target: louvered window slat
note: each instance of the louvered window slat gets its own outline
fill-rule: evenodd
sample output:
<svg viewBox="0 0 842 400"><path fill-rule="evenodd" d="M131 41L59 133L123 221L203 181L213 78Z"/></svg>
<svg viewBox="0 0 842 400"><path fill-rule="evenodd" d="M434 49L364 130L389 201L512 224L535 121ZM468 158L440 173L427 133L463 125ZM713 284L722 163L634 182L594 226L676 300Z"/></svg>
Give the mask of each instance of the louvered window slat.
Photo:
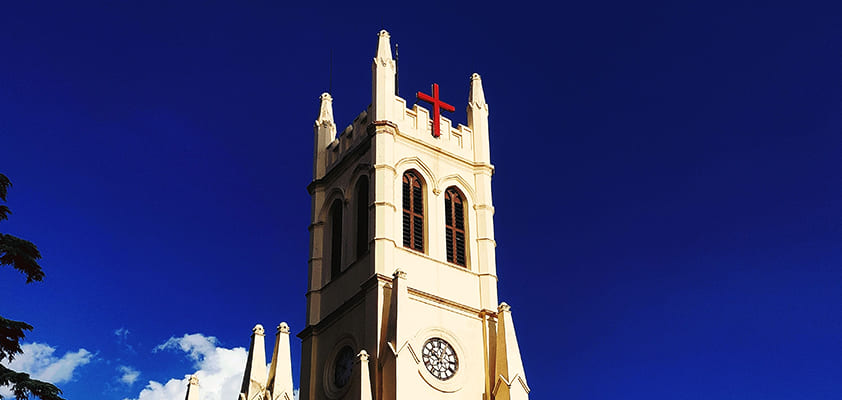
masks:
<svg viewBox="0 0 842 400"><path fill-rule="evenodd" d="M402 219L403 243L404 247L420 251L424 251L423 244L423 232L424 220L423 222L424 207L423 188L420 177L413 171L408 171L403 175L402 195L403 221Z"/></svg>
<svg viewBox="0 0 842 400"><path fill-rule="evenodd" d="M464 198L456 187L449 187L445 193L445 224L447 261L466 267L466 255L465 248L466 244L465 235L465 231Z"/></svg>
<svg viewBox="0 0 842 400"><path fill-rule="evenodd" d="M402 231L403 235L403 243L404 247L412 247L411 226L411 215L405 212L403 215L403 227Z"/></svg>
<svg viewBox="0 0 842 400"><path fill-rule="evenodd" d="M453 247L453 229L447 227L446 232L446 248L448 249L452 249ZM447 251L447 261L450 262L454 262L454 255L452 251Z"/></svg>
<svg viewBox="0 0 842 400"><path fill-rule="evenodd" d="M456 264L464 266L466 265L465 252L465 234L462 232L456 232Z"/></svg>
<svg viewBox="0 0 842 400"><path fill-rule="evenodd" d="M413 199L412 204L413 206L413 212L419 215L423 215L423 198L422 189L419 182L416 187L414 184L412 193Z"/></svg>
<svg viewBox="0 0 842 400"><path fill-rule="evenodd" d="M368 252L369 240L369 215L368 211L369 201L369 186L367 178L363 177L357 184L356 213L356 255L357 259L361 258L364 254Z"/></svg>
<svg viewBox="0 0 842 400"><path fill-rule="evenodd" d="M332 205L330 211L331 237L331 255L330 262L331 280L338 276L341 271L341 259L342 237L342 200L335 200Z"/></svg>
<svg viewBox="0 0 842 400"><path fill-rule="evenodd" d="M416 216L414 219L413 229L414 249L419 251L423 251L423 223L421 218Z"/></svg>

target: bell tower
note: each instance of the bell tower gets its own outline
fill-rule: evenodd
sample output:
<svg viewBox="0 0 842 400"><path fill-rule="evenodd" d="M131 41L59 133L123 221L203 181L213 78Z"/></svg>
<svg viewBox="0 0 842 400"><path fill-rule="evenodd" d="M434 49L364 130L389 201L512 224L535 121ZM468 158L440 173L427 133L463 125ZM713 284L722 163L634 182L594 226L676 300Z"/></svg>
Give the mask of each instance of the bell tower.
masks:
<svg viewBox="0 0 842 400"><path fill-rule="evenodd" d="M432 111L417 105L407 109L407 101L395 94L396 61L392 57L389 32L380 31L372 69L372 103L339 133L334 122L331 94L322 93L314 133L313 181L308 187L312 202L306 326L298 335L302 342L300 393L301 399L478 399L493 400L528 399L528 390L508 304L498 303L491 179L494 171L489 152L489 110L478 73L470 77L467 108L467 126L453 123L439 112L453 108L439 96L459 93L454 89L433 87L429 94L418 92L418 99L432 103Z"/></svg>

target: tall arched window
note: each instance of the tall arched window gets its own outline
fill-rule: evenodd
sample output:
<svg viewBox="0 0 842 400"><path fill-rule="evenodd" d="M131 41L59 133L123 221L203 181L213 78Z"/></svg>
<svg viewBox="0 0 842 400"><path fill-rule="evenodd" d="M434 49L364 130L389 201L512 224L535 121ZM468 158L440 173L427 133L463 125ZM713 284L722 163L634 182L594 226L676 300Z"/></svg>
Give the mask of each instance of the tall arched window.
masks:
<svg viewBox="0 0 842 400"><path fill-rule="evenodd" d="M341 270L342 228L342 201L338 199L332 203L329 213L330 229L330 263L331 279L332 279L338 276Z"/></svg>
<svg viewBox="0 0 842 400"><path fill-rule="evenodd" d="M424 223L423 219L424 211L423 188L422 181L418 173L414 171L406 171L403 176L402 194L403 210L403 246L409 248L419 251L424 251L423 237Z"/></svg>
<svg viewBox="0 0 842 400"><path fill-rule="evenodd" d="M368 178L363 176L359 180L356 186L356 196L355 200L356 204L356 258L358 259L368 252L369 240L369 236L368 232L369 228L369 216L368 212L369 202L369 185Z"/></svg>
<svg viewBox="0 0 842 400"><path fill-rule="evenodd" d="M455 187L449 187L445 193L445 211L446 243L447 261L462 266L466 266L466 262L465 247L466 243L465 224L465 202L463 197L459 190Z"/></svg>

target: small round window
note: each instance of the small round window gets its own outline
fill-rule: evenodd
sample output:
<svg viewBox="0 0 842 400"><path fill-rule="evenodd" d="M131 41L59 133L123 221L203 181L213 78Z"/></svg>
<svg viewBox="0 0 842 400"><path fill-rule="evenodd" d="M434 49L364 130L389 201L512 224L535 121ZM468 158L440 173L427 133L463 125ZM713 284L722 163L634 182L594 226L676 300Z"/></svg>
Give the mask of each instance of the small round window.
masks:
<svg viewBox="0 0 842 400"><path fill-rule="evenodd" d="M345 346L338 352L334 362L333 371L333 379L334 383L337 388L342 388L348 384L351 378L354 358L354 353L350 346Z"/></svg>
<svg viewBox="0 0 842 400"><path fill-rule="evenodd" d="M447 380L454 376L458 369L458 358L456 352L450 344L441 338L431 338L425 342L422 352L422 360L428 372L440 380Z"/></svg>

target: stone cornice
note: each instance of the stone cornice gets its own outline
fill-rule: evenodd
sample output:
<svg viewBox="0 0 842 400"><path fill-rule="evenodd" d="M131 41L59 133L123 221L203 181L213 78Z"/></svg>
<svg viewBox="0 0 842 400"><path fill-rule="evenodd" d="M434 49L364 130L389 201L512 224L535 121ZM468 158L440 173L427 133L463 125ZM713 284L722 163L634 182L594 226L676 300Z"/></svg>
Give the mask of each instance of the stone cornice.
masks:
<svg viewBox="0 0 842 400"><path fill-rule="evenodd" d="M368 124L366 131L367 137L354 145L354 147L347 151L342 156L339 162L327 167L327 170L322 178L315 179L307 186L308 194L313 195L315 188L322 185L326 181L331 179L345 169L354 155L359 155L367 151L370 147L371 137L378 133L382 133L391 134L403 138L412 142L435 153L442 153L464 164L469 166L474 170L474 174L484 174L492 177L495 167L487 162L475 162L444 149L440 147L434 146L410 135L402 133L396 124L390 121L375 121ZM373 168L390 168L394 170L394 167L377 164ZM387 127L392 129L379 129L377 128Z"/></svg>
<svg viewBox="0 0 842 400"><path fill-rule="evenodd" d="M348 165L356 160L356 156L360 156L370 149L371 134L367 134L367 137L361 140L343 154L340 160L332 165L328 166L325 175L318 179L314 179L307 187L307 191L311 196L314 194L315 188L324 185L324 182L330 181L347 169Z"/></svg>
<svg viewBox="0 0 842 400"><path fill-rule="evenodd" d="M396 136L412 142L412 143L427 149L436 153L441 153L446 155L457 161L458 161L473 168L475 173L484 173L490 176L493 175L494 168L491 164L483 162L475 162L440 147L429 144L415 137L401 132L397 130Z"/></svg>
<svg viewBox="0 0 842 400"><path fill-rule="evenodd" d="M416 297L446 306L448 308L454 309L462 312L468 314L473 317L481 318L482 312L481 310L464 304L460 303L426 292L409 287L408 288L408 293Z"/></svg>
<svg viewBox="0 0 842 400"><path fill-rule="evenodd" d="M320 320L317 324L308 326L296 335L302 340L313 335L317 335L322 331L326 329L334 323L343 315L348 311L360 304L368 293L376 287L378 282L388 283L392 282L392 278L381 274L376 273L359 285L360 289L352 296L340 306L329 314ZM315 292L319 290L307 292Z"/></svg>

